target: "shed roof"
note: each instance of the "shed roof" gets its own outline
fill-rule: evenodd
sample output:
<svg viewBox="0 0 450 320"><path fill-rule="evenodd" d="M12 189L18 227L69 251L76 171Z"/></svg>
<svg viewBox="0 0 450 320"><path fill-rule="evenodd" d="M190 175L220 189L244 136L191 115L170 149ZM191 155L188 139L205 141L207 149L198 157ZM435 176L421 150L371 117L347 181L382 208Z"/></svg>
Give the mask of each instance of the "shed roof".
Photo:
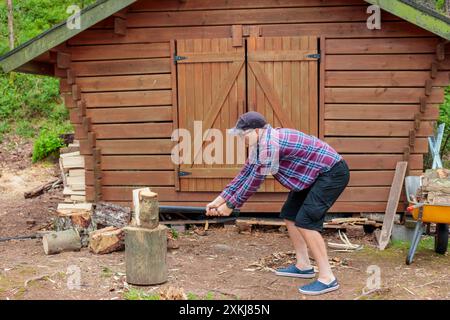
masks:
<svg viewBox="0 0 450 320"><path fill-rule="evenodd" d="M0 66L4 72L9 72L15 70L49 50L61 44L99 22L123 9L138 0L98 0L97 2L83 9L80 13L80 29L70 29L66 27L67 21L64 21L54 26L50 29L33 38L0 57Z"/></svg>
<svg viewBox="0 0 450 320"><path fill-rule="evenodd" d="M0 66L4 72L8 72L22 68L22 71L27 70L23 66L32 60L73 37L99 22L125 8L138 0L98 0L97 2L87 7L81 11L81 29L70 29L66 27L66 21L55 26L0 57ZM366 2L380 6L384 10L442 37L447 40L450 40L450 18L423 4L429 0L365 0Z"/></svg>

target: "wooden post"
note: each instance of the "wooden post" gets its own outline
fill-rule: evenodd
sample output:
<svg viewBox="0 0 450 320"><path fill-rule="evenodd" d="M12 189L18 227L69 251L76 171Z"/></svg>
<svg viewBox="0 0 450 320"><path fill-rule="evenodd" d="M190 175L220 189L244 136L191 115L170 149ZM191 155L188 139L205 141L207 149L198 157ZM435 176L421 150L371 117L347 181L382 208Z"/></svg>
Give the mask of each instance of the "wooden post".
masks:
<svg viewBox="0 0 450 320"><path fill-rule="evenodd" d="M130 226L124 228L125 234L125 249L126 271L126 281L131 284L138 285L153 285L162 283L167 281L168 274L166 262L167 246L167 227L160 225L154 229L148 229Z"/></svg>

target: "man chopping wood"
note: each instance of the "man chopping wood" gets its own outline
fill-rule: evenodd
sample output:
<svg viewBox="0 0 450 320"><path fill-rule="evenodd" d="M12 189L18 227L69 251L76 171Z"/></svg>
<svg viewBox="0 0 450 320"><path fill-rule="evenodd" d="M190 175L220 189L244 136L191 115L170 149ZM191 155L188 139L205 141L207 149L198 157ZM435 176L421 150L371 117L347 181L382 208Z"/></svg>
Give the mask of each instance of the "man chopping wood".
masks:
<svg viewBox="0 0 450 320"><path fill-rule="evenodd" d="M258 189L269 173L282 185L290 190L281 212L280 216L285 222L296 253L296 263L284 268L276 270L276 275L283 276L310 279L315 278L315 272L310 262L308 251L308 247L318 266L319 272L317 280L298 289L301 293L311 295L319 295L339 289L339 284L331 269L328 259L326 244L321 234L326 213L345 189L349 181L349 169L342 156L326 143L314 137L293 129L279 128L272 128L261 114L256 112L249 112L240 116L234 128L230 129L229 133L243 137L250 148L249 156L240 172L225 188L219 196L206 207L207 215L214 216L227 216L231 214L234 208L240 208Z"/></svg>

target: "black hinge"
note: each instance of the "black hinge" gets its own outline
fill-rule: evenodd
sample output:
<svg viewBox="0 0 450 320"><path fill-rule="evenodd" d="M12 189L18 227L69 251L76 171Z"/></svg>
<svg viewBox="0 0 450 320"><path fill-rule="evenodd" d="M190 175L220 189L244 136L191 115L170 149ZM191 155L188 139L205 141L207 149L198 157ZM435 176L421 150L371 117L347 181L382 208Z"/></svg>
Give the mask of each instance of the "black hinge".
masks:
<svg viewBox="0 0 450 320"><path fill-rule="evenodd" d="M309 58L314 59L319 59L321 58L321 54L310 54L305 57Z"/></svg>
<svg viewBox="0 0 450 320"><path fill-rule="evenodd" d="M179 177L187 176L192 174L191 172L179 171L178 174Z"/></svg>
<svg viewBox="0 0 450 320"><path fill-rule="evenodd" d="M187 57L183 56L174 55L174 62L177 63L178 61L187 59Z"/></svg>

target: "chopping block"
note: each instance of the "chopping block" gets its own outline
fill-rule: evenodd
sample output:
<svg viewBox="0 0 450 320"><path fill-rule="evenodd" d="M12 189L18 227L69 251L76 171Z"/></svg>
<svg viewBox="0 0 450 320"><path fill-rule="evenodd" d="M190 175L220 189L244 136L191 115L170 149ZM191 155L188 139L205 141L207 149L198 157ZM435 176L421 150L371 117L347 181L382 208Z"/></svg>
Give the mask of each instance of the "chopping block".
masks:
<svg viewBox="0 0 450 320"><path fill-rule="evenodd" d="M124 228L125 236L125 251L126 273L127 283L138 285L151 285L160 284L166 282L168 277L168 273L166 260L167 252L167 227L159 224L159 208L157 194L152 192L147 188L138 191L138 199L139 203L134 205L135 216L131 225Z"/></svg>

